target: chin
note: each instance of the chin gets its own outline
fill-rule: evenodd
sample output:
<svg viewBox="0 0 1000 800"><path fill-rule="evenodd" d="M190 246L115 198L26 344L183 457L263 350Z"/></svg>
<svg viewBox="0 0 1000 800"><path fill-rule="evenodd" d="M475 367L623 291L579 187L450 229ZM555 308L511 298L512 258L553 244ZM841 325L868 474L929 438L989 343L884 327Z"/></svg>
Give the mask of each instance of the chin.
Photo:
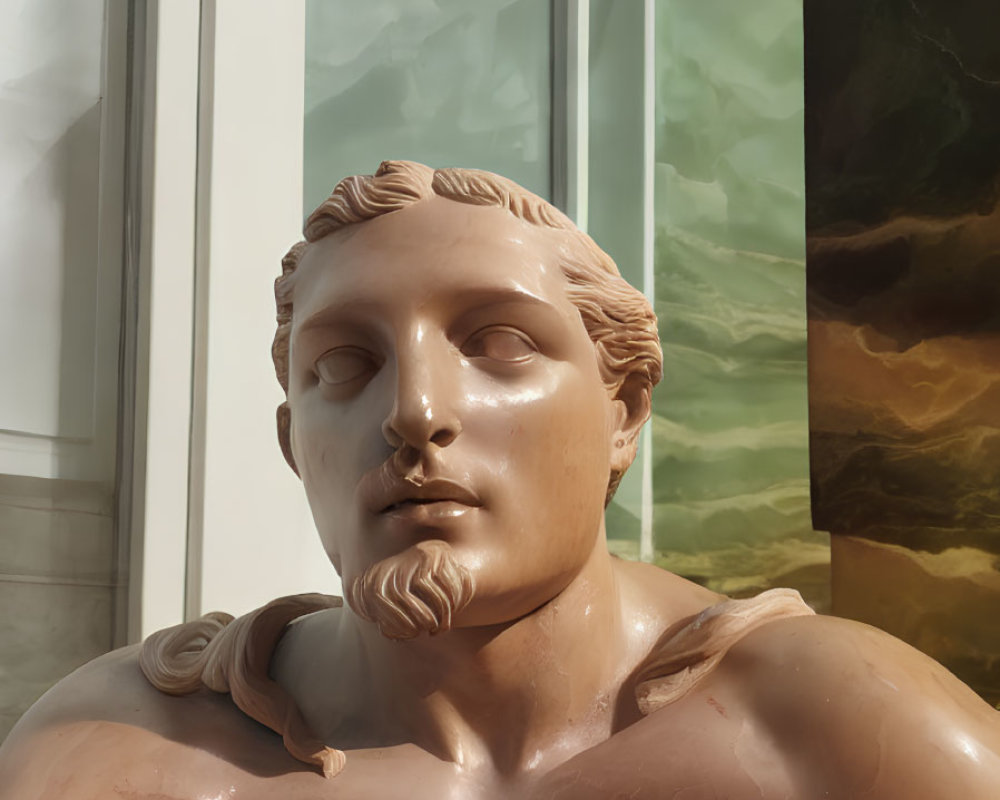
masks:
<svg viewBox="0 0 1000 800"><path fill-rule="evenodd" d="M534 614L561 595L581 571L577 568L534 580L529 586L522 582L516 586L511 586L512 578L518 575L516 567L508 570L497 569L492 571L502 573L495 581L479 573L475 573L476 591L472 600L454 619L453 628L483 627L509 624Z"/></svg>

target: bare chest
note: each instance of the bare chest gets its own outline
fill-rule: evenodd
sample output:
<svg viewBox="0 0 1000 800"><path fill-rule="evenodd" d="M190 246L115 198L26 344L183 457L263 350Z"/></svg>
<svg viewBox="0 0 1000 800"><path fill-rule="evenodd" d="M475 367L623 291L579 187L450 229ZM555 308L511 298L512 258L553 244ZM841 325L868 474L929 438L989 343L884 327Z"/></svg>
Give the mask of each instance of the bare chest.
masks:
<svg viewBox="0 0 1000 800"><path fill-rule="evenodd" d="M715 798L790 798L796 796L787 758L772 749L765 734L749 717L708 693L697 693L620 731L603 743L550 768L542 767L513 776L503 777L488 769L470 770L441 760L412 745L348 751L346 768L332 780L289 758L276 735L265 743L256 738L254 763L217 761L215 769L204 768L196 771L213 777L208 782L166 795L172 798L227 798L301 800L389 798L479 800L561 798L583 800L621 796L641 799L711 800ZM198 758L218 758L214 755L201 753ZM154 794L144 795L161 799L165 794Z"/></svg>
<svg viewBox="0 0 1000 800"><path fill-rule="evenodd" d="M786 800L799 797L800 777L788 753L777 750L773 740L758 722L740 710L709 692L696 692L676 705L655 713L622 730L603 743L555 768L538 783L531 798L572 798L576 800L593 800L620 796L635 800L743 800Z"/></svg>

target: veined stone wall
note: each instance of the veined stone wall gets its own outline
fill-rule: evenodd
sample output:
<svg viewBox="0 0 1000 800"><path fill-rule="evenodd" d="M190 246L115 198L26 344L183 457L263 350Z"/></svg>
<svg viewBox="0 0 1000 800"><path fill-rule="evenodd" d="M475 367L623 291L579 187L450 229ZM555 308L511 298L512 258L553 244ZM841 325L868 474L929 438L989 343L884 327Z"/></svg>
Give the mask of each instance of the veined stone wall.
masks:
<svg viewBox="0 0 1000 800"><path fill-rule="evenodd" d="M936 657L993 703L1000 701L1000 402L1000 50L996 45L996 6L987 0L952 3L947 0L809 0L805 3L810 399L814 518L817 526L833 534L833 612L877 625Z"/></svg>
<svg viewBox="0 0 1000 800"><path fill-rule="evenodd" d="M655 303L665 358L665 378L654 396L653 439L656 562L719 591L741 597L775 586L794 586L820 611L829 608L829 538L814 532L810 522L806 361L802 47L802 6L797 0L660 2L656 6Z"/></svg>

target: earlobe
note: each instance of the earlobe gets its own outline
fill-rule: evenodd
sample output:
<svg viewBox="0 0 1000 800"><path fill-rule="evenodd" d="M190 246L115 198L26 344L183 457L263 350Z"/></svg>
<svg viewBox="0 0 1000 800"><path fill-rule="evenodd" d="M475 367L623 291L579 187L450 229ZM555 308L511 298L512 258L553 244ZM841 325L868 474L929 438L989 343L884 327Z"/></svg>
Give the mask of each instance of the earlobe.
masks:
<svg viewBox="0 0 1000 800"><path fill-rule="evenodd" d="M299 473L294 457L291 445L291 413L286 402L282 402L277 408L276 415L278 440L283 456L288 464L298 477Z"/></svg>

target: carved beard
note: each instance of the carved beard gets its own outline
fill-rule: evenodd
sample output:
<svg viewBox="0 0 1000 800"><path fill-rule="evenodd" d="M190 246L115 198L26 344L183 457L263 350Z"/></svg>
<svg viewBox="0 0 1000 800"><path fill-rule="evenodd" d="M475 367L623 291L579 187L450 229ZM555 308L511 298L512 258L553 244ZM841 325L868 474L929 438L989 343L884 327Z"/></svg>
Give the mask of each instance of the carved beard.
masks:
<svg viewBox="0 0 1000 800"><path fill-rule="evenodd" d="M440 541L422 542L400 554L379 562L351 581L346 590L346 600L355 613L367 621L376 623L384 637L400 640L411 639L423 632L433 635L451 629L453 615L468 605L475 591L472 574L456 560L448 544Z"/></svg>

